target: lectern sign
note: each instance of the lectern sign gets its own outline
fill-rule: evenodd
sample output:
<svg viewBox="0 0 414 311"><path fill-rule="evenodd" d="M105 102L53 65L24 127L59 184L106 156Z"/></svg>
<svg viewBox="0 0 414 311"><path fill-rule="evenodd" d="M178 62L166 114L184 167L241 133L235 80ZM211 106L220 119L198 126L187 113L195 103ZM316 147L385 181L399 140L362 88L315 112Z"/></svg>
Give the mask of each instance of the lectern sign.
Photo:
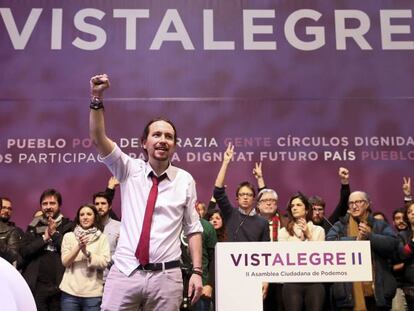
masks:
<svg viewBox="0 0 414 311"><path fill-rule="evenodd" d="M328 241L326 242L293 242L219 243L216 248L216 302L218 310L259 310L262 305L261 290L262 282L294 283L299 282L347 282L372 280L372 274L370 244L368 241Z"/></svg>

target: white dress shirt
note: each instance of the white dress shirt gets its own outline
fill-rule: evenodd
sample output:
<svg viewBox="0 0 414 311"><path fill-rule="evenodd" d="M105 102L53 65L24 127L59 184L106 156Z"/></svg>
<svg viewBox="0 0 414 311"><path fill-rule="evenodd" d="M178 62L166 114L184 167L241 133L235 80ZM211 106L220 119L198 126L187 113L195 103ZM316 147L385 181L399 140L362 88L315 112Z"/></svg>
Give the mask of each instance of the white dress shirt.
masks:
<svg viewBox="0 0 414 311"><path fill-rule="evenodd" d="M195 209L196 198L195 181L189 173L170 164L165 172L168 176L158 184L158 195L152 219L150 238L149 257L150 263L158 263L179 260L181 255L179 235L182 229L186 235L203 231L198 215ZM114 258L114 263L121 272L128 276L138 267L139 262L135 255L136 248L138 244L145 213L146 205L149 193L152 186L152 181L148 174L153 171L149 163L139 159L135 159L122 152L116 144L114 150L108 155L102 159L115 177L119 180L121 188L121 204L122 214L120 235Z"/></svg>

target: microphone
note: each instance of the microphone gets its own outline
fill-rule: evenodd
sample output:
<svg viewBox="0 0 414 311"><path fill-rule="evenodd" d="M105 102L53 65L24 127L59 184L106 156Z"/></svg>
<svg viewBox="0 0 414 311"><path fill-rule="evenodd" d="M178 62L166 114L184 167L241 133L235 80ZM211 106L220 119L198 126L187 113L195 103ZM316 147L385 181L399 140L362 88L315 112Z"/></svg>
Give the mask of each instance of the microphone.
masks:
<svg viewBox="0 0 414 311"><path fill-rule="evenodd" d="M251 213L254 208L253 206L252 209L248 212L250 213L245 214L242 220L239 224L239 225L235 231L233 235L233 238L235 242L236 240L236 239L240 230L242 226L246 220L248 216L250 216Z"/></svg>
<svg viewBox="0 0 414 311"><path fill-rule="evenodd" d="M334 227L333 226L333 224L328 220L329 219L324 216L322 216L325 221L329 224L330 228Z"/></svg>
<svg viewBox="0 0 414 311"><path fill-rule="evenodd" d="M324 216L323 217L323 218L330 227L329 230L333 228L335 226L331 223L333 222L328 221L330 220ZM336 240L338 240L339 241L342 235L343 236L343 234L342 234L338 231L336 231Z"/></svg>

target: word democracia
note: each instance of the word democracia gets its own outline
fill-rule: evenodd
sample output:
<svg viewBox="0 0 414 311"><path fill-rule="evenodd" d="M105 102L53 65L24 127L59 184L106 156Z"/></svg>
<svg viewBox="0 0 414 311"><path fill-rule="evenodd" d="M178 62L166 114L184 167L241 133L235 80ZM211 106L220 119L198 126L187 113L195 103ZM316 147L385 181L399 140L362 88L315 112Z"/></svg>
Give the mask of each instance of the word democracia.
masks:
<svg viewBox="0 0 414 311"><path fill-rule="evenodd" d="M171 42L181 45L182 49L188 51L197 50L278 50L275 31L282 32L289 45L298 50L311 51L325 47L327 38L327 28L333 28L335 50L347 50L349 45L356 46L363 50L373 50L373 44L368 38L368 32L380 32L373 37L381 38L380 50L414 50L414 39L411 31L412 17L412 9L381 9L369 14L359 9L335 10L326 14L313 9L301 9L292 12L282 21L284 25L276 27L280 22L276 9L244 9L230 15L228 19L217 21L219 14L212 9L188 10L181 12L176 9L155 10L114 8L110 12L95 8L86 8L70 13L62 8L45 9L41 8L21 9L2 7L0 13L5 28L0 30L7 33L14 50L24 50L31 37L41 36L42 43L48 32L51 50L62 50L63 40L70 40L72 45L81 50L99 50L107 45L113 46L115 42L108 42L120 29L125 32L124 45L124 50L135 50L139 49L160 50L165 42ZM223 29L235 29L232 34ZM224 25L223 23L236 23L240 25ZM73 24L66 22L73 17Z"/></svg>

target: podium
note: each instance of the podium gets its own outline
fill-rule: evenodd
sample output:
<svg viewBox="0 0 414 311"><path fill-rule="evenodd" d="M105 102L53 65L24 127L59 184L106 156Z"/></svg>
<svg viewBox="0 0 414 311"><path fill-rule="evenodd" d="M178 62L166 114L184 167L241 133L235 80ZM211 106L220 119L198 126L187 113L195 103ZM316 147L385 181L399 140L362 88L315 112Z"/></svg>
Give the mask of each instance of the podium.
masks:
<svg viewBox="0 0 414 311"><path fill-rule="evenodd" d="M331 241L315 242L307 241L305 242L227 242L217 243L215 252L216 304L216 310L220 311L235 310L241 311L262 310L262 282L285 283L306 283L372 281L372 269L370 245L370 241Z"/></svg>
<svg viewBox="0 0 414 311"><path fill-rule="evenodd" d="M35 301L29 287L24 279L18 271L12 265L2 258L0 256L0 289L1 305L0 310L15 311L36 311L36 306Z"/></svg>

